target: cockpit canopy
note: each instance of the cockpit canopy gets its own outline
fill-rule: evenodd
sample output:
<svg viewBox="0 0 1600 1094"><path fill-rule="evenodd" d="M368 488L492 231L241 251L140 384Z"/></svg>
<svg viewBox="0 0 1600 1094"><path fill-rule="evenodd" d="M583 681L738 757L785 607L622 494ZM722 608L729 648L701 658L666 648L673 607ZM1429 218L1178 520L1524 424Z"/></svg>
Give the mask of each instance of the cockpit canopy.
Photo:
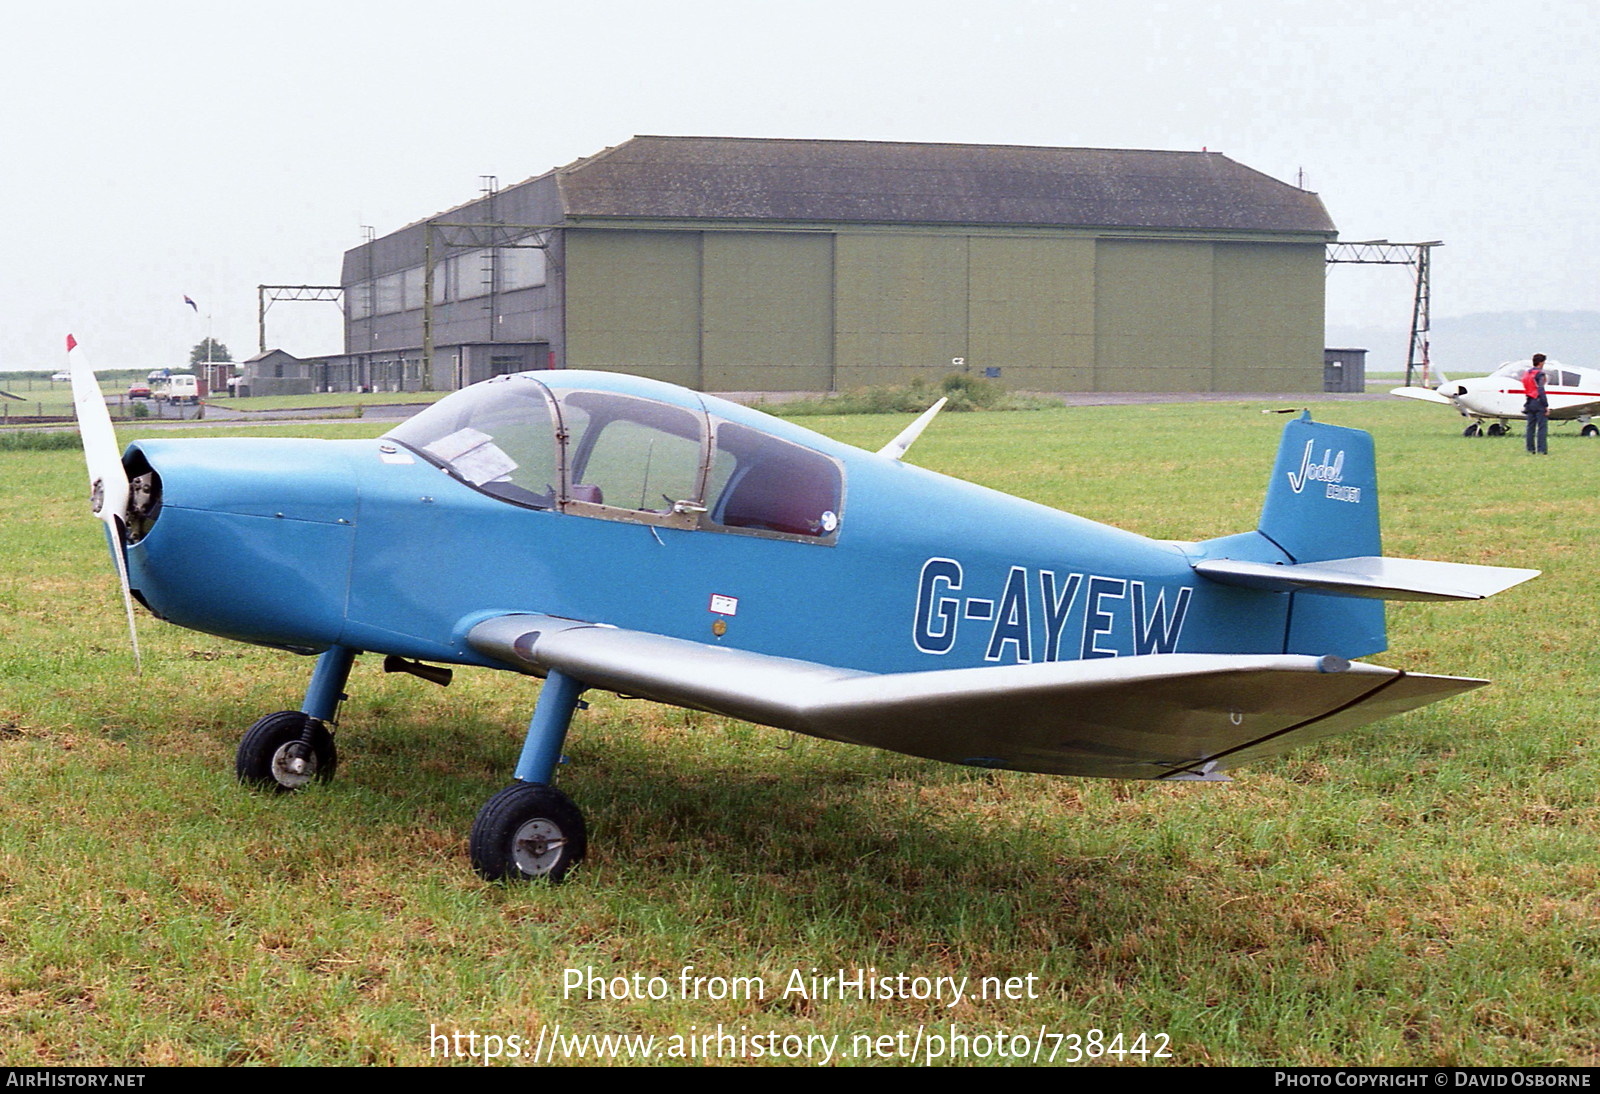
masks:
<svg viewBox="0 0 1600 1094"><path fill-rule="evenodd" d="M758 429L712 415L696 396L691 407L624 390L546 384L530 373L498 377L452 394L385 435L477 490L515 505L607 519L687 529L704 529L823 543L833 542L840 525L843 496L843 470L834 458Z"/></svg>
<svg viewBox="0 0 1600 1094"><path fill-rule="evenodd" d="M1581 377L1579 373L1555 361L1547 360L1544 365L1547 389L1556 387L1575 388L1582 386ZM1520 382L1525 374L1532 366L1531 358L1504 363L1492 373L1493 376Z"/></svg>

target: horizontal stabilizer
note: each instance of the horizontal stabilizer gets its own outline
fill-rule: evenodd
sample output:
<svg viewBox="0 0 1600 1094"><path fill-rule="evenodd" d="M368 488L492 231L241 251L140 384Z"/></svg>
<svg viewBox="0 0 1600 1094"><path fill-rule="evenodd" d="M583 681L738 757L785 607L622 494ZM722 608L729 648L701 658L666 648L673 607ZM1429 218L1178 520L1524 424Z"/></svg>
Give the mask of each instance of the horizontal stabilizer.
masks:
<svg viewBox="0 0 1600 1094"><path fill-rule="evenodd" d="M1410 399L1435 403L1451 406L1456 405L1452 400L1432 389L1416 386L1402 386L1390 390L1390 394Z"/></svg>
<svg viewBox="0 0 1600 1094"><path fill-rule="evenodd" d="M1165 654L891 674L875 674L547 616L517 614L490 619L469 631L468 642L481 653L533 675L559 671L591 687L697 709L818 736L961 764L1060 774L1134 778L1215 777L1215 772L1481 686L1486 681L1421 675L1324 656Z"/></svg>
<svg viewBox="0 0 1600 1094"><path fill-rule="evenodd" d="M1289 592L1302 591L1376 599L1430 601L1483 599L1539 575L1539 570L1369 556L1295 564L1271 564L1225 559L1207 560L1195 563L1192 568L1204 577L1226 584L1262 590Z"/></svg>

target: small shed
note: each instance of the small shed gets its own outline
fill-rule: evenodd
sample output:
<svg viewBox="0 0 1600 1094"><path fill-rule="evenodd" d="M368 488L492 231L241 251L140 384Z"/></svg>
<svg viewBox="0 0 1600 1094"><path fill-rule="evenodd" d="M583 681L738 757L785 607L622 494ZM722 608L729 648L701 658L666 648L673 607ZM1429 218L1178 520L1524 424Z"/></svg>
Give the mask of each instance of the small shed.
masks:
<svg viewBox="0 0 1600 1094"><path fill-rule="evenodd" d="M1324 348L1324 392L1364 392L1366 383L1365 372L1365 358L1368 351L1362 348Z"/></svg>
<svg viewBox="0 0 1600 1094"><path fill-rule="evenodd" d="M238 396L298 395L309 394L313 389L310 363L279 349L272 349L248 359L242 363L237 391Z"/></svg>

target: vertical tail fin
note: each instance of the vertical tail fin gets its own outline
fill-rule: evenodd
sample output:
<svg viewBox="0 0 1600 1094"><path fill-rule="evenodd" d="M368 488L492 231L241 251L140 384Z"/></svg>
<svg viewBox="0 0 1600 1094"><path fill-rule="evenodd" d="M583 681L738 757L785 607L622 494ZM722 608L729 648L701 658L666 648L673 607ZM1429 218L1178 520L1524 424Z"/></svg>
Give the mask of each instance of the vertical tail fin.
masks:
<svg viewBox="0 0 1600 1094"><path fill-rule="evenodd" d="M1286 425L1264 503L1258 529L1298 563L1382 554L1374 448L1371 436L1363 431L1314 422L1307 413Z"/></svg>
<svg viewBox="0 0 1600 1094"><path fill-rule="evenodd" d="M1258 530L1298 563L1382 555L1374 445L1371 436L1364 431L1313 422L1308 412L1286 426L1268 486ZM1365 656L1387 648L1384 602L1302 593L1291 594L1285 652L1335 652L1344 657Z"/></svg>

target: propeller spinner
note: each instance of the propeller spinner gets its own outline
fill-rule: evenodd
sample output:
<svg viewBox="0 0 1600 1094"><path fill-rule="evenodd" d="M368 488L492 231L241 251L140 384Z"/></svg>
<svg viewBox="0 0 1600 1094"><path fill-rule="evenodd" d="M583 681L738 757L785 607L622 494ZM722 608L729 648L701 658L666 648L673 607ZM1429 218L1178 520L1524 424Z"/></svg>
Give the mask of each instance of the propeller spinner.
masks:
<svg viewBox="0 0 1600 1094"><path fill-rule="evenodd" d="M90 484L91 511L105 526L106 537L119 577L136 665L142 667L125 554L126 534L124 518L130 495L129 479L123 466L109 412L95 376L75 338L69 334L66 342L74 401Z"/></svg>

